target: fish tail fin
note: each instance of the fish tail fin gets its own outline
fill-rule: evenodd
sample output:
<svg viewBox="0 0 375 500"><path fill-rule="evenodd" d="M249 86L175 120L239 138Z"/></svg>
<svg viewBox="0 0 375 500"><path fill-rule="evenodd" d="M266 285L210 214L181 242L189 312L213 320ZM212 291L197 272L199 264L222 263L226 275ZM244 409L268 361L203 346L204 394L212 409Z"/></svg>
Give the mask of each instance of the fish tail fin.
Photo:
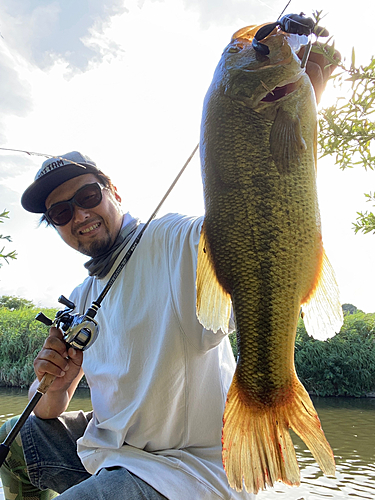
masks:
<svg viewBox="0 0 375 500"><path fill-rule="evenodd" d="M335 464L332 451L321 428L319 419L307 393L296 377L295 382L296 389L287 403L280 405L262 405L251 402L241 389L236 373L227 396L227 402L223 418L224 422L222 439L223 449L223 463L230 486L238 491L242 490L244 485L247 491L256 494L267 486L272 486L277 481L296 486L300 484L300 474L292 440L289 433L289 428L293 429L304 441L311 451L325 474L334 476Z"/></svg>
<svg viewBox="0 0 375 500"><path fill-rule="evenodd" d="M309 449L325 475L334 476L336 467L333 452L323 432L319 418L311 400L306 390L296 377L297 386L295 392L294 405L288 408L288 418L291 429L302 439Z"/></svg>

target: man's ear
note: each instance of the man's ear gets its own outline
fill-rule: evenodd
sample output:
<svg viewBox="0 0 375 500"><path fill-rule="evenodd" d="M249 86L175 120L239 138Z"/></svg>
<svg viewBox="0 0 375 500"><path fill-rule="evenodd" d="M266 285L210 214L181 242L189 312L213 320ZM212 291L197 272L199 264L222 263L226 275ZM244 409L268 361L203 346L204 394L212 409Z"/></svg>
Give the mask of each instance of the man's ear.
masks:
<svg viewBox="0 0 375 500"><path fill-rule="evenodd" d="M121 198L119 194L117 192L117 187L113 186L114 190L114 194L115 198L118 203L121 203Z"/></svg>

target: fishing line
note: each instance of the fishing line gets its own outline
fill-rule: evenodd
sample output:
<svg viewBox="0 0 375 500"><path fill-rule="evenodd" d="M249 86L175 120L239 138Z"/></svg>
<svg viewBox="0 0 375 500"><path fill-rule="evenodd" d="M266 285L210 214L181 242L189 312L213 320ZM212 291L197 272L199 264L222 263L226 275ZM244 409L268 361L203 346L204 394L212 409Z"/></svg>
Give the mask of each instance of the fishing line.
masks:
<svg viewBox="0 0 375 500"><path fill-rule="evenodd" d="M301 67L302 69L305 68L307 62L311 52L312 46L311 38L305 48L305 51L303 56L301 60Z"/></svg>
<svg viewBox="0 0 375 500"><path fill-rule="evenodd" d="M280 19L287 8L290 4L291 2L291 0L288 1L288 2L281 13L277 19L277 21L280 20Z"/></svg>
<svg viewBox="0 0 375 500"><path fill-rule="evenodd" d="M261 0L258 0L258 2L262 4L274 12L277 12L277 10L270 6L265 2Z"/></svg>
<svg viewBox="0 0 375 500"><path fill-rule="evenodd" d="M32 155L44 157L49 159L56 158L54 159L59 159L64 161L68 161L70 163L78 166L84 169L87 169L84 165L77 163L72 160L68 160L62 157L53 155L45 154L46 153L31 152L24 150L15 149L7 148L0 147L0 150L15 152L24 153L29 155L32 156Z"/></svg>
<svg viewBox="0 0 375 500"><path fill-rule="evenodd" d="M93 302L92 307L95 303L95 307L99 306L111 287L123 268L126 264L130 258L139 242L143 234L151 222L156 216L160 208L176 184L195 154L200 144L198 143L170 186L160 202L143 227L137 236L134 241L114 272L106 285L96 301Z"/></svg>

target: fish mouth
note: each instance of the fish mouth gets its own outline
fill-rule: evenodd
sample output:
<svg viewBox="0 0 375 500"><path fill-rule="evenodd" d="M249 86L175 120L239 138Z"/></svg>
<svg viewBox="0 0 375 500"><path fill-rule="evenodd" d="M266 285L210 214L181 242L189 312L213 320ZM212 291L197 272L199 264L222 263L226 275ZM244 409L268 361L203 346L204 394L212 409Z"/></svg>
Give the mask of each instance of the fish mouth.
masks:
<svg viewBox="0 0 375 500"><path fill-rule="evenodd" d="M270 92L262 99L261 98L261 102L273 102L278 100L293 92L297 89L298 85L298 81L296 81L280 87L276 87Z"/></svg>

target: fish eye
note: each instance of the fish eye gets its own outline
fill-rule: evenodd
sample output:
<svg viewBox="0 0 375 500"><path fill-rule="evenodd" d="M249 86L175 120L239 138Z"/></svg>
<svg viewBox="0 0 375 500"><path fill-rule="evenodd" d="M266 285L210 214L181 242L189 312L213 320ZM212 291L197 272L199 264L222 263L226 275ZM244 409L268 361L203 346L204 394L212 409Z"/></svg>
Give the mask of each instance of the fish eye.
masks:
<svg viewBox="0 0 375 500"><path fill-rule="evenodd" d="M243 48L243 46L239 44L235 44L237 45L232 45L228 48L227 52L232 53L236 53L240 52Z"/></svg>

